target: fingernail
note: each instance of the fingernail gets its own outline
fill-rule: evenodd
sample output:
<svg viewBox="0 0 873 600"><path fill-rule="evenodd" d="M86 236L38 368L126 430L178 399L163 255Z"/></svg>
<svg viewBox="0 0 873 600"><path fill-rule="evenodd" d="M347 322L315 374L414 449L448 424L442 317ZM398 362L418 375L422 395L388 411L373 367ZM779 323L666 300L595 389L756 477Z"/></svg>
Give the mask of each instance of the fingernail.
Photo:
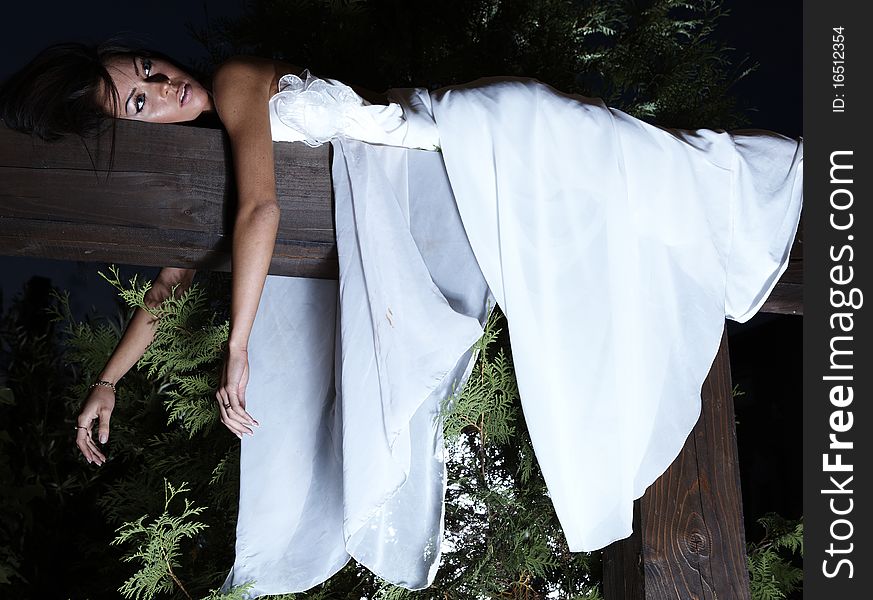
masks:
<svg viewBox="0 0 873 600"><path fill-rule="evenodd" d="M99 440L101 444L105 444L106 443L108 439L108 435L106 434L101 434L99 438Z"/></svg>
<svg viewBox="0 0 873 600"><path fill-rule="evenodd" d="M250 424L256 427L258 427L260 426L258 422L254 420L252 420Z"/></svg>
<svg viewBox="0 0 873 600"><path fill-rule="evenodd" d="M89 463L87 464L92 464L92 461L90 459L86 458L86 461Z"/></svg>
<svg viewBox="0 0 873 600"><path fill-rule="evenodd" d="M243 438L242 434L236 433L237 436L241 441Z"/></svg>

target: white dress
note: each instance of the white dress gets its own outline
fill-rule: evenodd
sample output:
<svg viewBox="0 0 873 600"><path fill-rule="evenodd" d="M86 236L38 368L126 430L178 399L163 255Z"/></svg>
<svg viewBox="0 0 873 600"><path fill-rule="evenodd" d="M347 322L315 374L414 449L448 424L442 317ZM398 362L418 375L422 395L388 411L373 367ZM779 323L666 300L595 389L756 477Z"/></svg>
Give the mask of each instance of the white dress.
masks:
<svg viewBox="0 0 873 600"><path fill-rule="evenodd" d="M431 584L439 563L445 484L439 401L464 382L473 358L468 349L480 333L491 294L506 314L524 415L554 505L572 551L595 550L631 533L632 504L677 456L700 413L700 388L717 350L725 317L745 321L758 310L785 268L799 217L802 193L802 143L767 132L676 131L656 128L591 99L563 94L534 80L494 79L439 91L393 90L389 106L369 106L341 82L286 76L269 104L275 141L334 142L334 179L340 282L268 277L250 342L249 410L263 424L254 437L243 440L237 557L227 585L255 581L254 595L304 590L330 577L352 556L382 578L414 590ZM441 153L400 148L441 148Z"/></svg>

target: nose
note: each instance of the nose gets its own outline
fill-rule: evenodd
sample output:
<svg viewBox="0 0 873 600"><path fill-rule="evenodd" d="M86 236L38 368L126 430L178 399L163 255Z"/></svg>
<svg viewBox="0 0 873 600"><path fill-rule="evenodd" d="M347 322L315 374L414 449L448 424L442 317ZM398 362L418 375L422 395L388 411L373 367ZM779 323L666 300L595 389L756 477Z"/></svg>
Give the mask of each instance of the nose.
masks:
<svg viewBox="0 0 873 600"><path fill-rule="evenodd" d="M160 93L160 95L165 97L170 96L174 96L178 90L178 84L171 81L166 75L160 74L156 74L146 80L155 85L156 90Z"/></svg>
<svg viewBox="0 0 873 600"><path fill-rule="evenodd" d="M177 95L178 91L179 84L171 81L168 79L164 85L165 85L163 92L165 96L169 98L173 98Z"/></svg>

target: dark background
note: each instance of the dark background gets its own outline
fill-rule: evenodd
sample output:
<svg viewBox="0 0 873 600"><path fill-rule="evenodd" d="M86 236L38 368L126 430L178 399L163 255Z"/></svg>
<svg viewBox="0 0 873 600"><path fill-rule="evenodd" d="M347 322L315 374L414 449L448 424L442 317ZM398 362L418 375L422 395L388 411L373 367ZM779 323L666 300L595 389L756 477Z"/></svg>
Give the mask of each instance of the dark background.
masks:
<svg viewBox="0 0 873 600"><path fill-rule="evenodd" d="M801 516L801 401L802 317L759 315L746 324L729 324L733 376L743 395L736 397L738 439L748 540L755 541L762 533L753 523L757 517L772 510L792 519ZM185 24L203 25L208 18L239 15L243 0L125 2L102 0L89 2L15 2L4 5L0 27L3 51L0 55L0 81L47 45L64 41L99 41L118 33L136 37L145 47L153 47L184 62L194 63L205 58L204 50L189 35ZM721 22L717 35L736 48L737 59L747 55L760 66L734 88L747 113L750 127L770 129L794 137L802 136L802 7L801 0L728 0L723 4L732 14ZM114 292L95 275L99 264L0 257L1 286L5 306L31 276L42 276L71 293L74 313L81 316L92 307L103 314L115 313ZM147 276L156 270L128 268L125 273L142 272Z"/></svg>

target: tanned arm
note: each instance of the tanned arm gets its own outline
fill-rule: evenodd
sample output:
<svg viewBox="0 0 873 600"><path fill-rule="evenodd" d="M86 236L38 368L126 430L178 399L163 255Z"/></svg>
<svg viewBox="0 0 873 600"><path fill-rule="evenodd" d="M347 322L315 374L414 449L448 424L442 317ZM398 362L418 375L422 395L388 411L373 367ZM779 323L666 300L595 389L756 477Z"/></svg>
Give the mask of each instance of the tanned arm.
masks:
<svg viewBox="0 0 873 600"><path fill-rule="evenodd" d="M141 357L154 338L157 322L157 318L145 309L137 309L119 342L97 379L116 384ZM98 436L100 443L106 443L109 438L111 414L115 405L115 394L111 388L102 386L92 388L77 419L77 430L76 443L83 455L89 463L103 464L106 459L92 437L92 428L95 420L99 421ZM189 288L195 273L192 269L172 268L163 268L145 296L145 304L152 308L157 307L174 292L179 295Z"/></svg>
<svg viewBox="0 0 873 600"><path fill-rule="evenodd" d="M233 234L232 266L231 327L221 385L216 394L223 423L240 438L246 433L250 434L257 423L245 410L245 389L248 379L248 341L272 256L279 220L279 210L276 190L272 140L267 102L274 92L280 72L289 66L253 58L235 58L221 66L215 77L214 97L218 114L230 137L238 196L238 205Z"/></svg>

